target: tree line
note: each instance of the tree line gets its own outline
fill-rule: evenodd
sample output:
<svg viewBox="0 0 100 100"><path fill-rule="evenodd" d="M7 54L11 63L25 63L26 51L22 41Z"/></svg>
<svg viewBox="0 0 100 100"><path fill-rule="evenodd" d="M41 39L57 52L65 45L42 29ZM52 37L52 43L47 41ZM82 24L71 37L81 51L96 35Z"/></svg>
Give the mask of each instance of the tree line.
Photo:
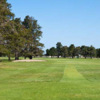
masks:
<svg viewBox="0 0 100 100"><path fill-rule="evenodd" d="M13 14L11 11L11 4L7 3L7 0L0 0L0 56L7 56L10 61L11 57L11 56L15 57L15 60L18 60L19 58L19 56L23 56L26 57L24 58L29 57L31 60L34 55L34 57L39 56L41 56L43 54L43 50L42 49L44 46L44 44L40 42L40 40L42 36L41 26L38 24L37 19L36 21L33 17L27 16L24 18L24 22L23 20L22 22L20 18L15 18L14 12Z"/></svg>
<svg viewBox="0 0 100 100"><path fill-rule="evenodd" d="M100 48L98 49L97 49L91 45L92 46L84 46L86 45L76 47L74 46L76 45L72 44L68 47L69 46L64 46L60 43L62 42L58 42L56 45L56 49L55 47L51 47L51 48L46 50L46 56L51 56L52 57L57 56L59 59L60 56L65 58L68 57L74 58L75 57L80 58L82 56L85 58L90 57L91 58L95 57L100 58Z"/></svg>

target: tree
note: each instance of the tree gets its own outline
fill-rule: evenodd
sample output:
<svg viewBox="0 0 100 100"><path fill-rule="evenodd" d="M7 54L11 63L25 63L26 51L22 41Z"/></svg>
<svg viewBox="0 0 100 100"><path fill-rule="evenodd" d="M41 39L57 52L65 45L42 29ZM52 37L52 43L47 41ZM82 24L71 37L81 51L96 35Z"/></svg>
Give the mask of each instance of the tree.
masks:
<svg viewBox="0 0 100 100"><path fill-rule="evenodd" d="M50 50L48 48L46 51L46 56L50 56Z"/></svg>
<svg viewBox="0 0 100 100"><path fill-rule="evenodd" d="M19 54L23 48L25 44L26 39L25 38L27 34L25 33L27 32L25 28L22 27L24 26L22 26L20 18L17 18L11 21L9 21L9 24L5 25L5 28L3 29L4 33L2 34L3 38L4 47L9 51L6 52L8 55L10 61L10 55L13 54L15 55L15 60L18 60L19 58Z"/></svg>
<svg viewBox="0 0 100 100"><path fill-rule="evenodd" d="M81 48L80 47L76 47L75 50L75 57L76 55L78 59L81 53Z"/></svg>
<svg viewBox="0 0 100 100"><path fill-rule="evenodd" d="M3 45L0 45L0 57L5 56L5 50Z"/></svg>
<svg viewBox="0 0 100 100"><path fill-rule="evenodd" d="M90 46L89 49L89 54L91 58L96 56L96 51L94 47L92 46Z"/></svg>
<svg viewBox="0 0 100 100"><path fill-rule="evenodd" d="M12 13L10 9L11 7L11 6L9 3L8 4L6 0L0 0L0 47L3 47L1 49L3 50L0 50L4 52L3 53L7 54L10 61L10 52L11 54L10 49L6 48L6 46L4 45L6 45L8 41L4 40L5 37L5 33L10 31L6 31L9 30L9 27L12 22L11 23L11 19L15 18L14 17L14 14ZM7 30L7 28L8 28L8 29Z"/></svg>
<svg viewBox="0 0 100 100"><path fill-rule="evenodd" d="M89 48L88 46L84 46L84 44L81 48L81 53L85 58L86 59L88 55L89 57L89 50L88 52Z"/></svg>
<svg viewBox="0 0 100 100"><path fill-rule="evenodd" d="M96 49L96 57L100 58L100 49Z"/></svg>
<svg viewBox="0 0 100 100"><path fill-rule="evenodd" d="M61 42L58 42L56 45L57 53L58 59L61 54L61 50L62 46Z"/></svg>
<svg viewBox="0 0 100 100"><path fill-rule="evenodd" d="M10 21L9 20L14 18L14 15L11 11L11 4L7 3L7 0L0 0L0 24L1 28L6 24L8 24L6 23Z"/></svg>
<svg viewBox="0 0 100 100"><path fill-rule="evenodd" d="M70 45L68 51L69 49L69 54L73 59L75 55L75 48L74 44L72 44Z"/></svg>
<svg viewBox="0 0 100 100"><path fill-rule="evenodd" d="M67 46L63 46L61 49L61 56L65 58L68 56L68 47Z"/></svg>
<svg viewBox="0 0 100 100"><path fill-rule="evenodd" d="M36 21L33 17L27 16L26 16L23 22L23 24L25 27L25 28L29 30L29 34L28 32L29 36L33 37L31 38L29 38L29 42L27 44L26 42L26 47L24 49L26 52L27 56L31 57L30 58L31 60L33 55L34 57L40 55L40 53L38 52L42 51L42 47L44 47L44 44L41 43L40 40L42 36L42 33L40 25L38 25L37 20Z"/></svg>
<svg viewBox="0 0 100 100"><path fill-rule="evenodd" d="M11 45L13 46L12 49L15 55L15 60L19 60L19 55L22 50L24 47L26 42L26 38L27 36L28 30L24 28L20 19L21 18L16 18L14 21L14 29L13 27L14 31L13 38L11 39L12 41L11 40L12 44Z"/></svg>
<svg viewBox="0 0 100 100"><path fill-rule="evenodd" d="M53 56L57 56L57 51L55 47L51 47L53 48L50 48L50 56L52 57Z"/></svg>
<svg viewBox="0 0 100 100"><path fill-rule="evenodd" d="M15 60L18 60L19 58L19 56L22 52L24 56L28 56L27 55L31 58L33 57L31 56L36 56L40 55L40 57L43 53L42 47L44 46L41 42L40 44L40 40L42 36L42 34L41 27L38 25L37 20L34 19L34 18L27 16L26 17L23 23L21 21L19 18L14 19L14 14L10 12L11 5L6 2L8 1L4 0L0 0L0 54L4 54L3 53L7 55L10 61L10 57L11 55L15 55Z"/></svg>

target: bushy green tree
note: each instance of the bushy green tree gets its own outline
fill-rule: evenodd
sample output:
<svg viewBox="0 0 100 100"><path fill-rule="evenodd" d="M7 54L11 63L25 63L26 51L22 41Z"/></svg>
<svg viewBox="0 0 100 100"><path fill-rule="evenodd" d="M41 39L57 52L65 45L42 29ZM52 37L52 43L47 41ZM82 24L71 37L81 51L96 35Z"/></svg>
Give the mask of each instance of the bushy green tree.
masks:
<svg viewBox="0 0 100 100"><path fill-rule="evenodd" d="M46 56L50 56L50 49L47 49L46 52Z"/></svg>
<svg viewBox="0 0 100 100"><path fill-rule="evenodd" d="M81 53L81 48L80 47L76 47L75 50L75 57L76 55L78 59Z"/></svg>
<svg viewBox="0 0 100 100"><path fill-rule="evenodd" d="M11 51L10 53L11 49L12 48L7 47L7 45L8 41L5 40L6 36L5 34L8 32L8 34L10 30L11 32L10 27L10 26L12 23L11 19L15 18L14 17L14 14L12 13L10 9L11 7L12 6L8 3L7 2L6 0L0 0L0 41L1 51L3 51L3 53L7 54L9 58L10 61L10 55Z"/></svg>
<svg viewBox="0 0 100 100"><path fill-rule="evenodd" d="M75 56L75 48L74 44L71 44L69 47L68 52L69 50L69 57L70 55L73 59Z"/></svg>
<svg viewBox="0 0 100 100"><path fill-rule="evenodd" d="M89 55L89 47L87 46L82 46L81 49L81 53L86 59Z"/></svg>
<svg viewBox="0 0 100 100"><path fill-rule="evenodd" d="M30 42L26 43L26 47L23 49L25 50L27 55L25 56L30 56L31 60L33 55L35 58L35 56L39 56L41 51L43 52L42 49L43 46L44 48L44 44L40 42L41 36L42 38L42 33L40 25L38 25L37 20L36 21L33 17L27 16L26 16L23 22L23 24L25 27L25 28L29 30L29 34L28 32L29 36L33 37L28 39L29 41Z"/></svg>
<svg viewBox="0 0 100 100"><path fill-rule="evenodd" d="M27 55L31 58L33 57L31 56L36 56L40 55L40 57L43 53L42 47L44 46L41 42L40 44L40 40L42 36L42 34L41 27L38 25L37 20L34 19L34 18L27 16L25 18L22 24L21 20L18 18L14 19L14 15L11 11L10 8L11 10L11 5L5 0L0 0L0 53L3 53L7 55L10 61L10 57L11 55L15 56L15 60L18 60L19 59L19 55L22 55L27 56Z"/></svg>
<svg viewBox="0 0 100 100"><path fill-rule="evenodd" d="M96 57L99 58L100 58L100 49L96 49Z"/></svg>
<svg viewBox="0 0 100 100"><path fill-rule="evenodd" d="M63 46L61 49L61 56L65 58L68 56L68 47L67 46Z"/></svg>
<svg viewBox="0 0 100 100"><path fill-rule="evenodd" d="M89 56L92 58L96 56L96 49L92 46L90 46L89 49Z"/></svg>
<svg viewBox="0 0 100 100"><path fill-rule="evenodd" d="M25 38L27 34L26 33L25 27L24 29L21 23L21 20L18 18L15 19L11 21L9 21L9 23L5 25L4 29L1 31L4 31L3 35L2 33L4 48L8 49L7 50L6 53L8 56L10 61L10 56L11 54L15 55L15 60L18 60L19 58L19 54L24 46L25 44L26 39Z"/></svg>
<svg viewBox="0 0 100 100"><path fill-rule="evenodd" d="M58 59L59 57L60 55L61 57L61 50L62 46L61 42L58 42L56 45L57 53Z"/></svg>
<svg viewBox="0 0 100 100"><path fill-rule="evenodd" d="M6 23L10 21L11 18L12 20L14 17L14 15L11 11L11 4L7 3L7 0L0 0L0 24L1 28L6 24L8 24Z"/></svg>
<svg viewBox="0 0 100 100"><path fill-rule="evenodd" d="M50 56L52 57L53 56L57 56L57 51L55 47L51 47L53 48L50 48Z"/></svg>
<svg viewBox="0 0 100 100"><path fill-rule="evenodd" d="M12 49L15 55L15 60L18 60L19 59L19 55L20 53L23 49L27 40L26 39L26 38L28 34L27 35L28 31L28 30L24 28L20 19L21 18L16 18L14 21L14 28L13 28L14 30L15 28L14 33L12 37L14 38L10 39L14 41L11 41L13 46L13 48Z"/></svg>

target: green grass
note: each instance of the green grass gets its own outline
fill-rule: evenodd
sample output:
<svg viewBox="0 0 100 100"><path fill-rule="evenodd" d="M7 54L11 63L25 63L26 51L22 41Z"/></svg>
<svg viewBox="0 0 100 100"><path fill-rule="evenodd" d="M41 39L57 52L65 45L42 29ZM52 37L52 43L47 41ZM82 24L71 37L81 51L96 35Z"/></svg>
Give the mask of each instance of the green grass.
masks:
<svg viewBox="0 0 100 100"><path fill-rule="evenodd" d="M0 62L0 100L100 100L100 59L48 59L44 58L42 59L47 61L43 62L6 62L8 61L4 58L3 57L4 61Z"/></svg>

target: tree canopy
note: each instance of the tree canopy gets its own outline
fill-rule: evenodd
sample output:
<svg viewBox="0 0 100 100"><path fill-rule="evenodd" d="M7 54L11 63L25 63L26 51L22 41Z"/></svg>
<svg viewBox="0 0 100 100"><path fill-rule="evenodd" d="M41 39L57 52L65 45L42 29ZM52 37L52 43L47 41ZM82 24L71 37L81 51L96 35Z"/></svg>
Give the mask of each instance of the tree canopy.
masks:
<svg viewBox="0 0 100 100"><path fill-rule="evenodd" d="M20 18L14 18L14 14L11 11L11 4L7 3L7 1L5 0L0 0L0 54L4 54L8 56L8 57L10 61L10 56L15 56L15 60L18 60L20 55L23 56L32 58L32 56L38 56L43 54L43 50L42 49L44 45L43 43L40 43L40 40L42 36L42 33L40 25L36 22L38 21L33 18L34 17L26 16L23 22L22 20L21 22Z"/></svg>

